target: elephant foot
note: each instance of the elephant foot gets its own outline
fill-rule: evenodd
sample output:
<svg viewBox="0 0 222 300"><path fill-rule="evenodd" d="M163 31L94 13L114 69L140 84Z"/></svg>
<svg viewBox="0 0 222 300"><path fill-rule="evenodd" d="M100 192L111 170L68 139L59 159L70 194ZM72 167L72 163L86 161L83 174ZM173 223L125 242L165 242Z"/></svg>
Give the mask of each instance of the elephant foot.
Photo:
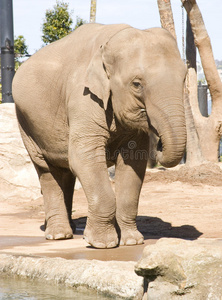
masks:
<svg viewBox="0 0 222 300"><path fill-rule="evenodd" d="M50 225L48 222L47 225L45 232L45 238L48 240L56 240L69 239L73 238L73 231L70 226L69 224L59 223L58 223L55 225Z"/></svg>
<svg viewBox="0 0 222 300"><path fill-rule="evenodd" d="M95 229L95 227L90 227L88 224L84 232L84 238L87 243L96 248L103 248L101 249L108 248L113 248L117 246L118 244L118 237L114 226L110 224L109 226L108 226L102 230L101 227L101 226Z"/></svg>
<svg viewBox="0 0 222 300"><path fill-rule="evenodd" d="M127 246L143 244L144 240L144 238L142 234L136 229L122 229L121 227L121 233L120 244L121 246L125 245Z"/></svg>

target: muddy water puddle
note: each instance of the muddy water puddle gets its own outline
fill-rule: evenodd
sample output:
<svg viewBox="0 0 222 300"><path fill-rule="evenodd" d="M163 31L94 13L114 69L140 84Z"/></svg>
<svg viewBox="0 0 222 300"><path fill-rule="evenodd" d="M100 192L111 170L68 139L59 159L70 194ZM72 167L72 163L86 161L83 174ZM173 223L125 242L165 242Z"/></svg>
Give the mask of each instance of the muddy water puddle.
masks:
<svg viewBox="0 0 222 300"><path fill-rule="evenodd" d="M0 236L0 252L4 253L20 255L30 255L48 257L60 257L66 259L70 259L74 260L79 259L109 261L113 260L116 261L137 261L141 258L143 250L146 245L155 243L158 239L147 239L143 245L131 246L123 246L115 248L109 249L96 249L92 247L86 245L80 247L75 244L81 238L78 236L76 234L73 240L65 241L48 241L43 237L15 236ZM69 245L66 247L64 246Z"/></svg>
<svg viewBox="0 0 222 300"><path fill-rule="evenodd" d="M23 279L17 277L4 275L0 274L0 300L62 300L68 300L72 299L85 300L105 300L110 299L110 297L106 297L99 294L93 291L77 291L73 288L51 284L37 280L33 280Z"/></svg>

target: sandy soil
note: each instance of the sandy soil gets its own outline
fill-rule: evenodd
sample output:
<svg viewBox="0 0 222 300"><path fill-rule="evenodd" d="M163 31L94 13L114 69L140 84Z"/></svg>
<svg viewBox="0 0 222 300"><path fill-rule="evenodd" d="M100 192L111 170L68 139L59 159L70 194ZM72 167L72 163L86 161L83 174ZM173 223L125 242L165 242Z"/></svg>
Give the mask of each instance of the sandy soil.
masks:
<svg viewBox="0 0 222 300"><path fill-rule="evenodd" d="M51 256L58 256L68 258L78 258L112 260L137 260L141 255L144 246L151 243L162 237L174 237L186 239L209 238L222 239L222 221L221 217L222 209L222 164L215 165L210 164L194 168L189 168L180 165L171 170L162 168L147 171L141 194L137 221L138 227L145 237L145 244L140 246L126 247L121 247L110 250L103 250L93 249L86 244L82 237L87 215L87 202L84 193L82 189L75 191L73 210L73 218L78 228L73 240L61 241L45 241L43 232L44 214L43 200L41 196L37 199L33 200L25 199L27 200L16 199L8 201L4 201L0 203L1 210L0 225L0 253L12 253Z"/></svg>

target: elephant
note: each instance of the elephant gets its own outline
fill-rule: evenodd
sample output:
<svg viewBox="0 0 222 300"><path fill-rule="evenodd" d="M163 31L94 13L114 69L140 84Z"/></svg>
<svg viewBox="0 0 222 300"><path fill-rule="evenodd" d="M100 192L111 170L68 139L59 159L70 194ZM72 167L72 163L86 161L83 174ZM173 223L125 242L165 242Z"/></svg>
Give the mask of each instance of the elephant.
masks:
<svg viewBox="0 0 222 300"><path fill-rule="evenodd" d="M88 212L84 238L88 244L96 248L110 248L122 245L135 245L144 243L144 236L137 230L136 220L140 193L149 157L149 136L154 133L158 137L156 157L162 166L173 167L179 163L183 155L186 142L185 116L183 102L184 82L186 74L186 69L179 52L176 41L166 29L154 28L143 30L137 29L125 24L106 25L91 23L83 25L65 37L40 49L19 68L13 80L13 95L19 127L23 141L38 174L44 201L46 227L45 232L46 239L66 239L74 237L71 222L72 206L75 181L77 177L81 183L88 202ZM106 168L115 164L115 192L112 186Z"/></svg>

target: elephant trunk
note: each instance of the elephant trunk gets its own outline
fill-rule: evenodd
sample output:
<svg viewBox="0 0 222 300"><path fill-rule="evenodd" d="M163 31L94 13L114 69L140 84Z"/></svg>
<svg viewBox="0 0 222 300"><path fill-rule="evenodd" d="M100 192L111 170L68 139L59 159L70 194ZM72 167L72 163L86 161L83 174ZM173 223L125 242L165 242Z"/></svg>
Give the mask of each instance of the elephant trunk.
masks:
<svg viewBox="0 0 222 300"><path fill-rule="evenodd" d="M158 136L159 137L159 141L157 145L157 159L163 167L173 167L177 165L181 160L183 156L185 148L186 142L186 135L185 118L183 105L182 100L178 101L169 101L169 98L168 101L162 101L161 106L152 104L152 108L148 109L149 113L149 120L151 127Z"/></svg>

